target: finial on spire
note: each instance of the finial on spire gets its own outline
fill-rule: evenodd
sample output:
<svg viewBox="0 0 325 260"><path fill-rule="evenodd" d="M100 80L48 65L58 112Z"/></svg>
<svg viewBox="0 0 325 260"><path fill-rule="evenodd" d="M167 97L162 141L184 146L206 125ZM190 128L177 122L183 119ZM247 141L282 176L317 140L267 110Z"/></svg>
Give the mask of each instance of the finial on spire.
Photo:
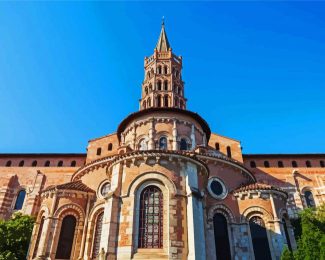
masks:
<svg viewBox="0 0 325 260"><path fill-rule="evenodd" d="M165 31L164 20L164 15L162 18L162 26L159 38L155 49L159 51L167 52L170 48L170 44L169 44L167 36Z"/></svg>

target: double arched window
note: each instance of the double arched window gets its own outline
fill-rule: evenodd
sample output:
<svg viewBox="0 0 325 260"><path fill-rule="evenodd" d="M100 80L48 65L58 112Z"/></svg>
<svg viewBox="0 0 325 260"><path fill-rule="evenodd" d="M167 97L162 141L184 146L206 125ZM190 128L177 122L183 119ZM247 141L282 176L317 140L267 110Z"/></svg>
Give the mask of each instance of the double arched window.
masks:
<svg viewBox="0 0 325 260"><path fill-rule="evenodd" d="M95 234L93 242L92 257L94 260L99 255L100 249L100 243L102 231L103 220L104 212L101 212L97 217L95 229Z"/></svg>
<svg viewBox="0 0 325 260"><path fill-rule="evenodd" d="M186 139L184 138L183 137L180 141L180 150L188 150L188 144Z"/></svg>
<svg viewBox="0 0 325 260"><path fill-rule="evenodd" d="M138 248L163 248L163 195L161 190L157 186L151 185L143 190L140 195L140 202L139 223L139 227Z"/></svg>
<svg viewBox="0 0 325 260"><path fill-rule="evenodd" d="M229 241L229 236L228 232L227 221L225 217L220 213L216 213L213 218L215 242L216 253L217 259L222 259L229 260L231 259L231 255Z"/></svg>
<svg viewBox="0 0 325 260"><path fill-rule="evenodd" d="M251 236L253 247L255 258L255 259L259 259L272 260L268 241L266 227L265 229L265 224L262 218L258 216L253 216L249 221Z"/></svg>
<svg viewBox="0 0 325 260"><path fill-rule="evenodd" d="M58 244L55 258L58 259L70 259L71 255L74 237L76 224L76 218L72 215L69 215L65 216L62 222Z"/></svg>
<svg viewBox="0 0 325 260"><path fill-rule="evenodd" d="M15 204L14 209L15 210L21 210L23 206L26 195L26 191L24 190L20 190L18 193Z"/></svg>
<svg viewBox="0 0 325 260"><path fill-rule="evenodd" d="M165 95L164 98L164 106L167 107L168 107L168 102L169 104L168 100L169 101L168 95Z"/></svg>
<svg viewBox="0 0 325 260"><path fill-rule="evenodd" d="M168 89L168 81L166 79L164 82L164 90L167 91Z"/></svg>
<svg viewBox="0 0 325 260"><path fill-rule="evenodd" d="M163 138L162 136L159 140L159 149L162 150L167 150L168 145L167 144L167 138L163 136Z"/></svg>
<svg viewBox="0 0 325 260"><path fill-rule="evenodd" d="M148 149L147 145L147 141L145 139L141 139L139 142L138 149L141 150L147 150Z"/></svg>

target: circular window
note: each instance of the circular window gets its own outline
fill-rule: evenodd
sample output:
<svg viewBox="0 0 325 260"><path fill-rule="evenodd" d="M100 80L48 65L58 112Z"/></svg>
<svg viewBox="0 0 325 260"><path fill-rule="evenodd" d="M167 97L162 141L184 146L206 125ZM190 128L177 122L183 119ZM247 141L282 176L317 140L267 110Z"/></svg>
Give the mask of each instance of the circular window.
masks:
<svg viewBox="0 0 325 260"><path fill-rule="evenodd" d="M217 178L213 177L215 178L210 178L208 182L208 186L207 187L210 194L210 195L216 199L223 199L225 198L227 194L227 190L223 182Z"/></svg>
<svg viewBox="0 0 325 260"><path fill-rule="evenodd" d="M100 191L101 195L104 197L106 197L109 192L111 187L110 183L104 183L101 188Z"/></svg>

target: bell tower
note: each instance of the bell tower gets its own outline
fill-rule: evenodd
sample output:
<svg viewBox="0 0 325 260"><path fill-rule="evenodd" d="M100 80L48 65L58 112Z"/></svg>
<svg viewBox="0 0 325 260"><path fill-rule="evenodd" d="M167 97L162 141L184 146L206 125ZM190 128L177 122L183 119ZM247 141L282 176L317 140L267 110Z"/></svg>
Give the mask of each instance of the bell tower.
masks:
<svg viewBox="0 0 325 260"><path fill-rule="evenodd" d="M142 86L142 97L140 100L140 110L159 107L164 107L186 109L186 100L184 96L184 83L182 80L182 57L173 54L172 49L168 40L165 29L164 21L162 21L162 26L159 38L153 55L149 57L145 57L144 62L145 77Z"/></svg>

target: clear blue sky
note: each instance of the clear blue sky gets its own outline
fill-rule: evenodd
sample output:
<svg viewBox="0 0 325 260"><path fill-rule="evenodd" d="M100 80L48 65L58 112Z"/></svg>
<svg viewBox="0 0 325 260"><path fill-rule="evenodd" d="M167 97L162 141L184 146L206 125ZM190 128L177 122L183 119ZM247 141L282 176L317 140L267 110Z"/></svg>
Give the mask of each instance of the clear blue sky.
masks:
<svg viewBox="0 0 325 260"><path fill-rule="evenodd" d="M133 2L123 3L101 2L58 2L0 2L0 152L85 152L88 140L115 132L120 121L130 113L137 111L143 77L143 58L152 54L160 31L161 17L165 16L167 34L175 53L183 56L183 76L189 109L202 115L210 125L212 131L242 141L243 153L302 153L325 152L325 3L317 2L175 2Z"/></svg>

